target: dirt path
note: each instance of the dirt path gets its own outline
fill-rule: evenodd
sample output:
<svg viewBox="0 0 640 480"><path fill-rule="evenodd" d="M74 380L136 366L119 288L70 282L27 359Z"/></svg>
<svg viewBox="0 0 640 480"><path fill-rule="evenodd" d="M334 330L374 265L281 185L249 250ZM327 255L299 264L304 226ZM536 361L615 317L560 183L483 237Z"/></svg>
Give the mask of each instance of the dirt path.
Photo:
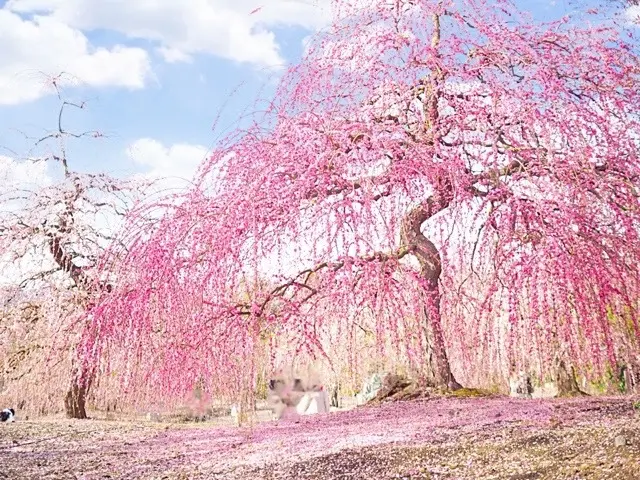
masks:
<svg viewBox="0 0 640 480"><path fill-rule="evenodd" d="M588 398L544 401L501 398L444 398L391 404L305 418L299 423L263 423L250 428L217 427L205 424L162 424L104 421L34 421L0 425L0 478L15 479L294 479L392 479L640 479L640 411L633 408L633 399L627 398Z"/></svg>

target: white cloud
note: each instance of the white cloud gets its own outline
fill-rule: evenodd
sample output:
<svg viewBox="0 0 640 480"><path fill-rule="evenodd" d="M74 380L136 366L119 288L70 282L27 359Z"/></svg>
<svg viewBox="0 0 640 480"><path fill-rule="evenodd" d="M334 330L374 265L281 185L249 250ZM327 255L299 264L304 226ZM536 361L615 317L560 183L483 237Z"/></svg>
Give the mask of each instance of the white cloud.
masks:
<svg viewBox="0 0 640 480"><path fill-rule="evenodd" d="M640 5L631 5L633 6L629 6L625 12L626 17L632 22L640 25Z"/></svg>
<svg viewBox="0 0 640 480"><path fill-rule="evenodd" d="M161 186L165 188L180 188L188 186L196 171L209 152L205 146L177 143L170 146L166 146L157 140L149 138L141 138L132 143L127 149L127 156L136 164L147 169L143 176L153 179L162 179Z"/></svg>
<svg viewBox="0 0 640 480"><path fill-rule="evenodd" d="M192 0L184 2L165 0L10 0L6 4L6 8L18 13L46 15L53 19L83 31L105 29L119 32L131 38L143 39L156 43L160 53L170 62L190 59L191 54L204 53L212 54L223 58L265 66L279 65L283 63L273 31L268 29L278 26L297 26L311 30L322 27L330 18L326 0L313 1L295 0Z"/></svg>
<svg viewBox="0 0 640 480"><path fill-rule="evenodd" d="M110 49L93 47L84 34L53 17L36 15L31 19L25 19L5 9L0 10L0 105L15 104L35 100L51 92L51 85L47 85L47 77L66 72L66 83L72 81L95 87L115 86L130 88L142 88L151 72L148 54L142 49L117 46Z"/></svg>
<svg viewBox="0 0 640 480"><path fill-rule="evenodd" d="M158 52L163 58L167 63L175 63L182 62L189 63L192 61L192 57L182 51L173 48L163 47L159 47L157 50Z"/></svg>
<svg viewBox="0 0 640 480"><path fill-rule="evenodd" d="M46 186L51 184L52 180L48 173L48 166L46 162L16 161L12 158L0 155L0 193L6 192L18 188L30 188Z"/></svg>

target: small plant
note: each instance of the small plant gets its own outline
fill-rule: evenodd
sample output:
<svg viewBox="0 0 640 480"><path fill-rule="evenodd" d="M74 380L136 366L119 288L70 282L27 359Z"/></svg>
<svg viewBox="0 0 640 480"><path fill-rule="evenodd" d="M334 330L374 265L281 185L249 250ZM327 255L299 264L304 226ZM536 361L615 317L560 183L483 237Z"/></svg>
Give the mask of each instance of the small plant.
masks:
<svg viewBox="0 0 640 480"><path fill-rule="evenodd" d="M463 388L458 390L451 392L451 396L462 398L470 398L491 396L491 392L483 389L469 388Z"/></svg>
<svg viewBox="0 0 640 480"><path fill-rule="evenodd" d="M640 411L640 400L633 402L633 409L637 411Z"/></svg>

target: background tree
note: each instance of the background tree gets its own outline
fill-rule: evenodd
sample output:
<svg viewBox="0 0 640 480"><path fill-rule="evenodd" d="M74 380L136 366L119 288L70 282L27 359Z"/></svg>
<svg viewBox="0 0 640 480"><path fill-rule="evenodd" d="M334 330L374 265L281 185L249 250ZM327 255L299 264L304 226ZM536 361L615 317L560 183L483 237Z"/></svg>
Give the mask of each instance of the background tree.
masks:
<svg viewBox="0 0 640 480"><path fill-rule="evenodd" d="M60 104L55 131L35 140L34 148L23 162L33 165L47 163L50 181L43 184L27 184L3 185L0 201L0 247L3 277L12 278L16 285L3 290L0 353L5 362L3 395L24 406L42 413L59 408L60 390L65 389L64 404L67 415L74 418L85 418L87 394L94 378L94 371L84 371L75 351L88 318L87 310L97 295L112 287L97 276L96 263L101 253L109 244L127 210L144 190L145 184L139 180L121 180L102 173L86 173L73 168L67 154L69 140L94 139L102 136L97 130L78 133L68 130L63 123L69 109L83 109L85 104L65 101L58 90ZM57 90L58 82L55 77L51 82Z"/></svg>
<svg viewBox="0 0 640 480"><path fill-rule="evenodd" d="M289 346L291 355L321 355L334 338L346 338L363 315L372 315L379 351L402 346L429 383L446 389L502 377L517 368L556 378L559 365L595 377L618 364L634 362L638 354L639 242L638 58L616 25L603 18L597 28L568 18L539 24L509 2L404 0L361 3L335 0L333 25L313 40L303 61L286 73L268 110L247 130L233 132L200 169L198 185L149 230L133 232L132 247L125 256L116 248L105 261L123 281L94 311L93 334L87 337L85 356L99 366L117 371L132 390L152 383L167 396L188 388L205 367L211 388L222 391L245 374L260 334L267 328L277 328L279 340ZM233 293L243 281L269 271L276 287L254 291L250 302L238 302ZM421 319L421 330L407 324L406 319ZM277 314L266 314L273 302L280 302Z"/></svg>

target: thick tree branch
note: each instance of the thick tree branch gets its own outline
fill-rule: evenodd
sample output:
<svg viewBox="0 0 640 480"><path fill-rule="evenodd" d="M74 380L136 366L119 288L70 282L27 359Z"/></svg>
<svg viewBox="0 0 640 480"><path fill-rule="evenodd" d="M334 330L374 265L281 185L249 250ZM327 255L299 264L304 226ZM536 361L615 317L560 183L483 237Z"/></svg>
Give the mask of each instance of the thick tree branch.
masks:
<svg viewBox="0 0 640 480"><path fill-rule="evenodd" d="M413 252L413 247L404 247L404 246L390 253L376 252L369 255L352 258L348 260L340 260L333 262L322 262L311 268L306 269L299 272L289 280L277 286L268 292L266 296L255 311L252 311L251 305L245 304L236 304L236 311L241 315L249 315L254 314L259 317L264 314L267 308L272 301L277 298L284 298L290 289L297 287L302 288L311 292L299 303L303 304L318 293L317 289L310 286L309 283L314 274L326 269L334 271L338 271L348 263L363 263L378 262L382 263L391 260L398 261Z"/></svg>

